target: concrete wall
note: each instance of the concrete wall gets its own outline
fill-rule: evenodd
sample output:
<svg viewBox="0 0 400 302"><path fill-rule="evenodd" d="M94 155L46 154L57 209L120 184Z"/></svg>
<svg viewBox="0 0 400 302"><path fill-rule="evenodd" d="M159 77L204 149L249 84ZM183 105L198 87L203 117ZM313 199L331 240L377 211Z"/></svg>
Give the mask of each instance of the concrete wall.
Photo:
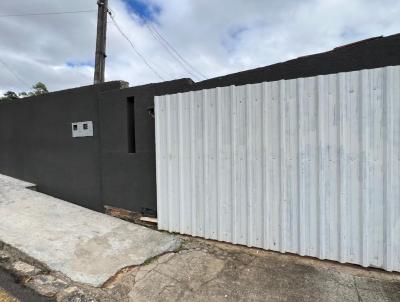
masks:
<svg viewBox="0 0 400 302"><path fill-rule="evenodd" d="M100 170L98 102L98 95L101 91L120 88L120 82L112 82L102 85L85 87L51 93L41 96L27 98L16 101L2 102L0 106L0 173L28 181L37 184L40 191L81 205L96 210L102 210L100 191ZM80 121L94 121L94 137L72 138L71 123Z"/></svg>
<svg viewBox="0 0 400 302"><path fill-rule="evenodd" d="M373 38L336 48L330 51L312 55L305 56L288 61L279 63L264 67L244 71L210 79L200 82L195 85L195 89L206 89L216 87L222 87L232 85L241 85L286 79L291 79L344 72L354 71L358 70L400 65L400 34L390 36Z"/></svg>
<svg viewBox="0 0 400 302"><path fill-rule="evenodd" d="M150 115L148 109L153 107L153 95L179 92L194 84L189 78L168 82L152 84L125 89L120 82L112 82L101 85L84 87L51 93L41 96L0 103L0 173L35 183L41 192L99 211L104 211L104 204L139 212L145 209L156 210L154 117ZM72 138L71 122L93 121L94 129L94 137Z"/></svg>
<svg viewBox="0 0 400 302"><path fill-rule="evenodd" d="M141 212L145 208L155 211L157 206L156 201L155 162L155 150L154 119L147 110L154 107L154 95L173 93L189 88L193 82L188 79L167 82L147 85L103 93L100 99L101 132L102 136L101 144L102 176L102 187L103 201L105 205ZM134 104L134 127L129 128L128 100ZM131 139L134 139L135 151L130 148Z"/></svg>

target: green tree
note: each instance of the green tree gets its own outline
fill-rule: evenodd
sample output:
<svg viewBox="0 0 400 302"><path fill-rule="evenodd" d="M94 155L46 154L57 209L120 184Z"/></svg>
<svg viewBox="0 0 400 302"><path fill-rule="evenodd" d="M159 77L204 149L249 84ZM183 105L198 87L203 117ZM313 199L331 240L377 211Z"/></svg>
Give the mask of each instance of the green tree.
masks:
<svg viewBox="0 0 400 302"><path fill-rule="evenodd" d="M6 91L8 92L5 92L3 97L0 98L1 101L12 100L20 99L19 98L19 97L15 92L11 91Z"/></svg>
<svg viewBox="0 0 400 302"><path fill-rule="evenodd" d="M45 94L49 92L45 84L41 82L37 82L34 86L32 86L33 90L34 91L30 93L33 95L40 95Z"/></svg>
<svg viewBox="0 0 400 302"><path fill-rule="evenodd" d="M32 91L28 92L22 92L18 93L18 94L12 91L7 91L2 98L0 96L0 100L15 100L21 98L33 96L41 95L45 94L49 92L45 84L41 82L37 82L36 84L32 86Z"/></svg>

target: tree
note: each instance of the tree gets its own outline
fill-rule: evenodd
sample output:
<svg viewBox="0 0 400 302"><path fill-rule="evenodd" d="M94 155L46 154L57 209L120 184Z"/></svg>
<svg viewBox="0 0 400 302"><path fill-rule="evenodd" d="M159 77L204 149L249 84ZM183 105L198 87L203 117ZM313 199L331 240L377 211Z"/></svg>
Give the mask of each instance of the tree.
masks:
<svg viewBox="0 0 400 302"><path fill-rule="evenodd" d="M16 99L27 97L41 95L45 94L49 92L45 84L41 82L37 82L36 84L32 86L32 91L28 92L22 92L18 93L18 94L12 91L7 91L4 95L3 97L0 97L0 101L9 100L18 100Z"/></svg>
<svg viewBox="0 0 400 302"><path fill-rule="evenodd" d="M3 96L2 100L14 100L19 98L17 94L15 92L11 91L6 91L8 92L4 93L4 98Z"/></svg>
<svg viewBox="0 0 400 302"><path fill-rule="evenodd" d="M40 95L45 94L49 92L45 84L41 82L38 82L33 86L32 87L34 91L30 93L33 95Z"/></svg>

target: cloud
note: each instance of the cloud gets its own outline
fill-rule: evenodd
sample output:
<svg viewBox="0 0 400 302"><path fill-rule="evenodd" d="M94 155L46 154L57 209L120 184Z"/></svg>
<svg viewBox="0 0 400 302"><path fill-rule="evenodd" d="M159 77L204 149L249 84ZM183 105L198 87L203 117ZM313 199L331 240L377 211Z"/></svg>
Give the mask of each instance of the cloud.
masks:
<svg viewBox="0 0 400 302"><path fill-rule="evenodd" d="M336 46L374 36L395 34L400 31L400 2L396 0L279 0L244 0L110 0L110 6L119 25L150 64L167 80L184 77L191 77L187 70L174 60L149 29L152 25L196 69L207 77L212 77L282 61L308 54L329 50ZM97 14L93 12L70 15L16 17L0 18L0 57L23 81L19 81L7 69L0 65L0 90L28 90L26 83L31 85L38 81L46 83L51 91L84 85L92 84ZM108 27L106 80L127 80L133 85L159 81L158 77L145 65L109 20ZM0 2L1 14L82 10L97 9L96 1L90 0L72 1L50 0L15 0Z"/></svg>
<svg viewBox="0 0 400 302"><path fill-rule="evenodd" d="M67 67L74 68L85 67L89 67L94 68L95 64L93 60L90 60L86 61L67 61L66 63Z"/></svg>

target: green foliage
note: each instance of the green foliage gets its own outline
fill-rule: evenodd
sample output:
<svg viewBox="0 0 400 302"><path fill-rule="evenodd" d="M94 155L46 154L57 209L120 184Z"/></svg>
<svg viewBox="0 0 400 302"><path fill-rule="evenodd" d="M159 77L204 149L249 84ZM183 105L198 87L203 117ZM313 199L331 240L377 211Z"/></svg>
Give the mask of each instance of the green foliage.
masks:
<svg viewBox="0 0 400 302"><path fill-rule="evenodd" d="M20 98L23 98L33 96L41 95L45 94L49 92L45 84L41 82L39 82L32 86L32 91L28 92L22 92L18 93L18 94L12 91L7 91L4 95L3 97L0 97L0 101L12 100L16 100Z"/></svg>
<svg viewBox="0 0 400 302"><path fill-rule="evenodd" d="M19 98L19 97L15 92L11 91L6 91L8 92L4 93L4 97L0 98L0 100L14 100Z"/></svg>
<svg viewBox="0 0 400 302"><path fill-rule="evenodd" d="M30 93L33 95L40 95L45 94L49 92L45 84L41 82L37 82L32 88L33 88L33 92Z"/></svg>

